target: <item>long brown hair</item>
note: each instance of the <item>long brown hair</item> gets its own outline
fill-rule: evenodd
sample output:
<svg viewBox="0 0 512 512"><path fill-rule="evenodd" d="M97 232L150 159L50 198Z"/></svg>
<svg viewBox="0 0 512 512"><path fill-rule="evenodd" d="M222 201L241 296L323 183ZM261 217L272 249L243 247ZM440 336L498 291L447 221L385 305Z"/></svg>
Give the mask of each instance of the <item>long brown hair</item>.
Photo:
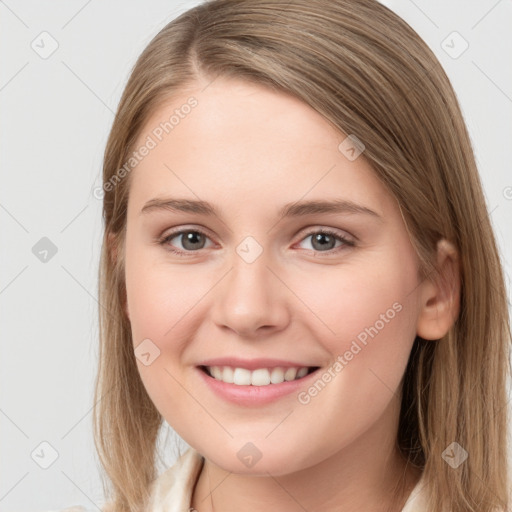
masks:
<svg viewBox="0 0 512 512"><path fill-rule="evenodd" d="M123 255L130 172L120 173L145 122L163 101L195 81L199 74L212 80L220 76L252 81L297 97L316 110L343 133L356 135L365 145L364 157L371 163L376 174L397 200L421 263L420 273L425 280L435 274L435 243L443 237L453 243L459 254L461 286L460 314L445 338L431 342L416 338L404 377L397 443L406 461L421 469L427 486L428 512L488 512L508 509L509 469L507 465L507 380L511 372L509 363L511 339L504 276L467 130L452 86L437 59L420 37L399 17L375 0L213 0L187 11L162 29L139 57L122 96L105 151L103 174L103 213L105 226L99 273L100 309L100 342L99 365L95 389L94 430L96 448L109 483L103 487L116 512L141 511L156 475L157 438L163 421L140 380L133 351L130 326L123 310L126 298ZM455 470L442 459L442 452L455 441L469 453L468 459Z"/></svg>

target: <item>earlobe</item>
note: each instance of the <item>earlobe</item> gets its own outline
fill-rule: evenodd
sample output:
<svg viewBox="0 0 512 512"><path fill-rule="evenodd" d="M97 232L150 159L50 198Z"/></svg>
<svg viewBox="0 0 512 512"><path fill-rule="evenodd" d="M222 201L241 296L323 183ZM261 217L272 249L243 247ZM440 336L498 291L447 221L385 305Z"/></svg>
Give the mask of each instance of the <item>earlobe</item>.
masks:
<svg viewBox="0 0 512 512"><path fill-rule="evenodd" d="M437 244L437 263L438 273L434 278L428 279L422 284L420 309L417 326L417 335L424 339L431 340L441 339L446 334L458 318L460 307L460 283L459 260L457 251L453 244L442 238Z"/></svg>

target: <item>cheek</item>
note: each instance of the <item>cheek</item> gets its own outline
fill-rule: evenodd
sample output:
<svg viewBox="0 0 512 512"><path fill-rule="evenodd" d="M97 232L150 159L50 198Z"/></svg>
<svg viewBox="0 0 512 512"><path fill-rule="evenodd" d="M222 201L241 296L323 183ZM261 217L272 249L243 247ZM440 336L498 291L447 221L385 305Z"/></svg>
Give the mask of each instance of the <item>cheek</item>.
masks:
<svg viewBox="0 0 512 512"><path fill-rule="evenodd" d="M182 411L190 406L190 397L184 390L183 385L187 388L181 372L181 359L192 330L189 319L193 316L194 307L206 292L197 280L192 280L190 267L185 265L171 269L168 265L156 262L136 251L127 252L126 263L126 285L133 347L137 355L139 346L149 346L158 354L147 366L137 359L137 367L143 384L153 403L162 416L173 426L179 426L184 420Z"/></svg>
<svg viewBox="0 0 512 512"><path fill-rule="evenodd" d="M206 300L211 300L208 295L218 278L212 271L196 271L193 264L170 265L159 255L150 254L151 251L129 246L128 241L125 261L126 285L133 347L137 353L137 346L149 339L156 347L160 354L147 366L137 360L137 365L143 384L158 410L171 424L180 424L183 415L175 415L174 411L183 411L185 407L190 406L190 398L185 389L191 389L186 380L189 376L184 373L184 356L197 328L208 313L204 305Z"/></svg>
<svg viewBox="0 0 512 512"><path fill-rule="evenodd" d="M415 319L417 314L413 291L416 283L414 265L398 258L381 258L378 264L335 270L301 279L299 296L308 298L307 306L311 309L304 318L305 325L316 342L321 344L331 356L331 363L319 376L320 382L316 381L300 395L303 418L323 418L320 428L325 439L336 439L340 446L348 442L379 419L397 393L407 363L415 336ZM329 441L322 448L329 452ZM339 434L343 426L343 435Z"/></svg>
<svg viewBox="0 0 512 512"><path fill-rule="evenodd" d="M146 338L162 341L172 339L179 342L179 334L182 329L183 321L187 315L208 291L208 283L196 276L191 266L187 265L168 265L160 259L151 258L142 251L135 250L131 253L127 250L126 265L126 283L128 302L134 345Z"/></svg>
<svg viewBox="0 0 512 512"><path fill-rule="evenodd" d="M401 377L400 372L405 366L414 340L417 312L413 290L417 286L415 260L398 250L380 254L372 261L344 266L326 268L290 279L291 286L304 301L308 308L303 318L316 341L322 344L333 357L342 356L352 366L365 371L369 368L377 370L393 384L398 384Z"/></svg>
<svg viewBox="0 0 512 512"><path fill-rule="evenodd" d="M410 297L415 285L414 274L405 269L399 271L399 264L393 264L392 260L387 263L381 259L378 265L341 266L337 269L332 266L330 270L319 272L311 271L298 277L295 287L298 291L297 295L304 298L304 302L314 312L318 312L319 319L334 331L360 327L364 329L366 323L371 322L372 324L396 302L403 304Z"/></svg>

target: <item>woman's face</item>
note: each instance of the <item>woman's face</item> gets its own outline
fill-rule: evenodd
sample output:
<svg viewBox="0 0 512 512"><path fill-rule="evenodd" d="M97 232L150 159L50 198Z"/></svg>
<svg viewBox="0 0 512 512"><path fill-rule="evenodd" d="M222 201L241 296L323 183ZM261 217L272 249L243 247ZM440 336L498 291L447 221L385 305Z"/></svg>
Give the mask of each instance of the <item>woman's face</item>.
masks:
<svg viewBox="0 0 512 512"><path fill-rule="evenodd" d="M127 304L138 368L147 392L164 418L188 444L219 466L232 472L277 475L302 470L343 452L376 448L380 440L396 436L401 381L415 336L419 309L418 261L396 202L376 177L363 153L310 107L292 97L241 81L218 79L208 86L200 82L165 104L147 122L137 142L140 162L131 174L125 251Z"/></svg>

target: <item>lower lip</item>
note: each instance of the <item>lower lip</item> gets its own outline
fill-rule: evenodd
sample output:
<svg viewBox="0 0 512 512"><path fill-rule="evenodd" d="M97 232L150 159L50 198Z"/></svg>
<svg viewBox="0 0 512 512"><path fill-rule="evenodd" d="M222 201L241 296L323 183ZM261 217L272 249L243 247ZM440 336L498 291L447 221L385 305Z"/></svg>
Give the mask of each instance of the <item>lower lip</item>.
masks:
<svg viewBox="0 0 512 512"><path fill-rule="evenodd" d="M316 376L318 369L298 380L288 381L278 384L270 384L265 386L241 385L230 384L216 379L210 376L200 368L196 368L206 385L218 396L228 401L238 405L247 406L256 406L268 404L274 402L283 397L299 391L305 384L309 384L309 381Z"/></svg>

